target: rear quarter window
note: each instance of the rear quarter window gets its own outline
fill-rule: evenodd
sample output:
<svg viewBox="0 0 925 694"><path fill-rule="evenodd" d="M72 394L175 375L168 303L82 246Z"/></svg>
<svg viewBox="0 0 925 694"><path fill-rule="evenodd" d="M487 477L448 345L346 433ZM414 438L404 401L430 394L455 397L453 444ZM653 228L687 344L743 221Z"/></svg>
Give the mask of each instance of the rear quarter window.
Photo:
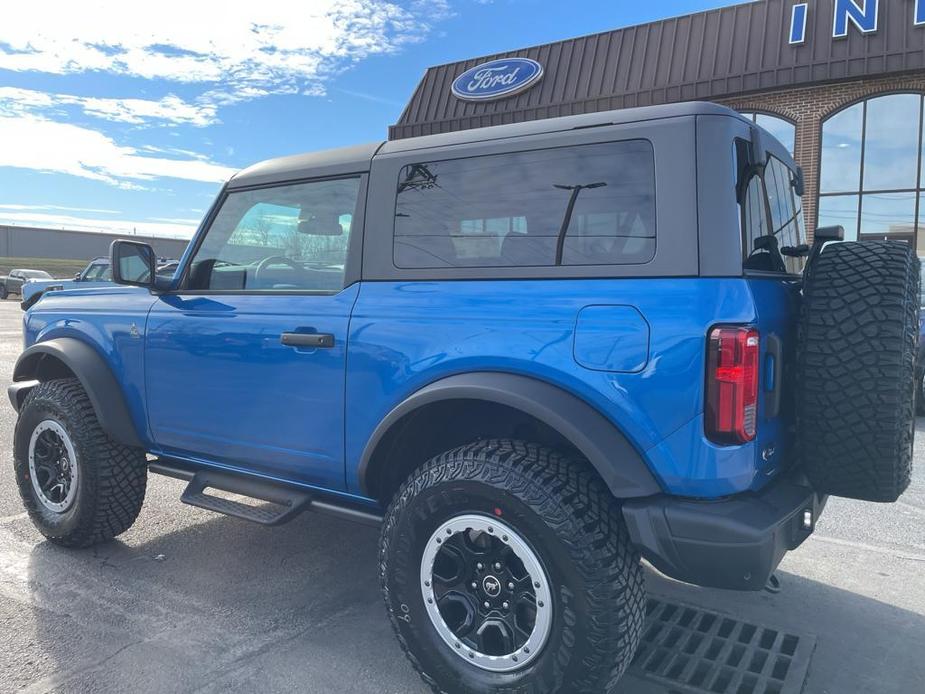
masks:
<svg viewBox="0 0 925 694"><path fill-rule="evenodd" d="M397 190L393 258L396 268L493 267L536 267L646 263L654 257L656 245L655 170L653 146L643 139L409 164L400 170Z"/></svg>
<svg viewBox="0 0 925 694"><path fill-rule="evenodd" d="M748 149L743 141L737 141L736 150L738 177L738 193L743 243L743 266L746 271L771 272L798 274L802 272L806 258L781 254L780 249L796 248L807 242L801 200L794 190L795 174L780 160L770 155L764 169L754 169L746 160Z"/></svg>

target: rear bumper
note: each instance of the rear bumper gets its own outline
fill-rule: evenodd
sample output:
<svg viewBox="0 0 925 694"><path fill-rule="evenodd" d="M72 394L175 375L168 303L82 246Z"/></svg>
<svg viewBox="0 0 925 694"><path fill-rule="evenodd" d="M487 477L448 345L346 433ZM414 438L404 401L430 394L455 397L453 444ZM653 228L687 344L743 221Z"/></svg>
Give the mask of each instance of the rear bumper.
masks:
<svg viewBox="0 0 925 694"><path fill-rule="evenodd" d="M828 497L818 495L801 478L792 476L779 479L758 492L744 494L718 501L700 501L662 495L624 502L623 513L632 540L645 558L666 575L685 582L708 587L761 591L787 551L797 547L812 533ZM804 525L805 511L812 513L809 528Z"/></svg>

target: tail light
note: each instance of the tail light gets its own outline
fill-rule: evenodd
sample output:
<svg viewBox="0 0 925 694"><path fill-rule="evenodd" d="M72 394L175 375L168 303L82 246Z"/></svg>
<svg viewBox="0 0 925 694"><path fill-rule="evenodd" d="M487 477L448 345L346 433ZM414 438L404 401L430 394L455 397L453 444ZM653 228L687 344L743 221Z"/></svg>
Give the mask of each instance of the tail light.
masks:
<svg viewBox="0 0 925 694"><path fill-rule="evenodd" d="M710 331L708 341L705 430L708 437L716 443L735 444L751 441L756 435L760 340L759 332L753 327L715 327Z"/></svg>

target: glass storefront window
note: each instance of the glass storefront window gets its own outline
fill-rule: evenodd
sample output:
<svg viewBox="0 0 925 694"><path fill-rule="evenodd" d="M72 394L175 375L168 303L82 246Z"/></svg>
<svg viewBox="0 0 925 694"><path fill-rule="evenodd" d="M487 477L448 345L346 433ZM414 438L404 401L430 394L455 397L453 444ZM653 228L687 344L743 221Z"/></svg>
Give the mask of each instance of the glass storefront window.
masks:
<svg viewBox="0 0 925 694"><path fill-rule="evenodd" d="M818 226L843 225L846 239L880 237L914 242L921 252L925 245L925 240L918 242L917 231L925 229L925 213L921 210L922 192L921 170L924 150L922 134L923 98L921 94L904 93L875 97L838 112L823 122Z"/></svg>
<svg viewBox="0 0 925 694"><path fill-rule="evenodd" d="M820 193L855 192L859 190L860 182L864 104L859 103L832 116L823 126L822 147L822 161L820 181Z"/></svg>
<svg viewBox="0 0 925 694"><path fill-rule="evenodd" d="M863 190L882 190L913 189L917 187L919 150L919 121L921 109L921 96L909 94L900 94L882 97L868 102L867 111L867 130L865 134Z"/></svg>
<svg viewBox="0 0 925 694"><path fill-rule="evenodd" d="M777 139L788 148L792 156L795 150L795 125L784 119L779 117L761 113L747 112L742 112L742 115L751 120L769 132Z"/></svg>
<svg viewBox="0 0 925 694"><path fill-rule="evenodd" d="M925 232L925 193L920 193L919 197L918 216L918 229ZM925 233L917 234L916 243L917 254L921 257L925 257ZM925 283L923 283L923 292L925 292Z"/></svg>
<svg viewBox="0 0 925 694"><path fill-rule="evenodd" d="M907 235L910 239L915 231L916 193L886 193L864 195L860 219L860 233L862 237L866 235L876 235L881 237L889 235Z"/></svg>
<svg viewBox="0 0 925 694"><path fill-rule="evenodd" d="M838 195L836 196L824 196L820 198L818 216L818 227L824 227L840 225L845 228L845 240L857 240L857 226L859 203L859 195Z"/></svg>

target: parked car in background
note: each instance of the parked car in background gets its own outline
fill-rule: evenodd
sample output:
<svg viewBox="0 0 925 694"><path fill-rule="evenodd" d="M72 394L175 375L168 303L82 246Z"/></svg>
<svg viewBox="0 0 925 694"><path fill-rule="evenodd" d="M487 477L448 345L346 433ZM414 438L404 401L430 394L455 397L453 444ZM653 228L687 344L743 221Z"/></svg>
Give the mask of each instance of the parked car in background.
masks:
<svg viewBox="0 0 925 694"><path fill-rule="evenodd" d="M30 281L27 287L21 292L22 298L21 307L25 310L32 306L46 292L52 290L92 288L111 285L112 275L109 257L97 257L90 261L86 267L71 280ZM159 258L158 263L157 275L170 278L176 270L178 263L175 259Z"/></svg>
<svg viewBox="0 0 925 694"><path fill-rule="evenodd" d="M167 279L172 278L179 266L179 261L175 260L165 260L161 259L157 262L159 263L156 271L156 275Z"/></svg>
<svg viewBox="0 0 925 694"><path fill-rule="evenodd" d="M90 261L86 267L75 275L72 280L52 279L49 275L47 280L32 281L21 292L22 300L21 305L24 310L35 303L46 291L68 288L86 288L102 286L107 286L112 280L109 257L97 257Z"/></svg>
<svg viewBox="0 0 925 694"><path fill-rule="evenodd" d="M0 277L0 298L5 299L11 294L22 294L22 288L25 283L30 280L53 280L52 276L48 273L42 270L22 269L14 269L6 276Z"/></svg>

